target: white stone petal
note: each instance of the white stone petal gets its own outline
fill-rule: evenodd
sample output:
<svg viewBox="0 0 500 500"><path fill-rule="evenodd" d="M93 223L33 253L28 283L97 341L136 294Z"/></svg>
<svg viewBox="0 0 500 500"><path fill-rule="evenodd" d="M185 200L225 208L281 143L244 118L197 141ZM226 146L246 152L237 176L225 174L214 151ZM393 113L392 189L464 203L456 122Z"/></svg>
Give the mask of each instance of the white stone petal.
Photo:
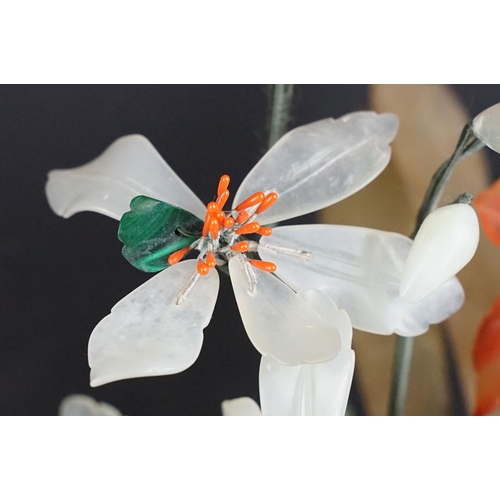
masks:
<svg viewBox="0 0 500 500"><path fill-rule="evenodd" d="M270 356L282 363L292 365L307 363L320 363L331 359L338 354L340 347L340 336L338 330L332 325L291 289L273 275L252 267L256 280L256 292L249 291L249 285L242 257L238 256L229 260L230 277L244 326L252 343L261 354Z"/></svg>
<svg viewBox="0 0 500 500"><path fill-rule="evenodd" d="M262 416L262 414L259 405L252 399L248 397L235 398L237 399L227 400L223 401L221 405L222 413L223 416Z"/></svg>
<svg viewBox="0 0 500 500"><path fill-rule="evenodd" d="M97 386L121 379L172 374L183 371L193 364L199 355L203 340L202 330L208 325L214 308L219 287L219 278L216 270L211 270L208 275L199 277L183 302L177 306L176 300L180 291L196 271L196 260L187 260L166 269L156 275L116 304L111 313L98 324L90 337L88 350L89 364L91 368L91 386Z"/></svg>
<svg viewBox="0 0 500 500"><path fill-rule="evenodd" d="M474 134L486 145L498 153L500 153L500 103L497 103L479 114L474 118L472 126Z"/></svg>
<svg viewBox="0 0 500 500"><path fill-rule="evenodd" d="M398 119L394 114L379 114L369 111L348 114L336 120L329 118L296 128L289 132L276 143L247 175L235 197L233 207L254 193L260 191L275 191L279 196L278 201L270 208L258 217L259 222L266 224L292 218L324 208L346 198L364 187L382 172L389 162L391 151L389 144L393 139L398 126Z"/></svg>
<svg viewBox="0 0 500 500"><path fill-rule="evenodd" d="M148 140L140 135L130 135L117 139L96 159L78 168L62 170L53 170L49 172L46 187L46 193L49 204L56 214L67 218L78 212L85 211L94 211L119 220L123 214L128 211L131 199L138 195L145 195L180 207L198 216L203 220L207 208L168 165Z"/></svg>
<svg viewBox="0 0 500 500"><path fill-rule="evenodd" d="M409 304L400 297L399 292L402 273L412 242L409 238L399 234L361 227L326 225L300 225L274 228L272 235L264 239L265 243L259 246L259 253L263 260L272 261L277 265L276 274L294 289L317 288L348 313L354 328L372 333L385 334L397 333L406 336L420 335L429 329L429 324L438 323L446 319L460 308L464 299L463 289L456 278L452 278L438 290L417 304ZM278 252L276 246L311 252L311 260Z"/></svg>
<svg viewBox="0 0 500 500"><path fill-rule="evenodd" d="M466 204L457 203L436 209L424 220L411 247L403 272L400 289L401 297L409 303L417 303L438 289L453 276L459 272L472 258L478 246L480 230L478 218L473 208Z"/></svg>
<svg viewBox="0 0 500 500"><path fill-rule="evenodd" d="M64 398L61 403L59 409L59 416L121 416L121 412L113 406L104 402L98 402L90 396L78 394L73 394Z"/></svg>
<svg viewBox="0 0 500 500"><path fill-rule="evenodd" d="M261 361L259 377L260 397L263 416L340 416L345 414L349 394L353 377L355 356L353 351L349 348L344 350L334 359L328 362L311 365L287 366L278 363L270 357L264 356Z"/></svg>

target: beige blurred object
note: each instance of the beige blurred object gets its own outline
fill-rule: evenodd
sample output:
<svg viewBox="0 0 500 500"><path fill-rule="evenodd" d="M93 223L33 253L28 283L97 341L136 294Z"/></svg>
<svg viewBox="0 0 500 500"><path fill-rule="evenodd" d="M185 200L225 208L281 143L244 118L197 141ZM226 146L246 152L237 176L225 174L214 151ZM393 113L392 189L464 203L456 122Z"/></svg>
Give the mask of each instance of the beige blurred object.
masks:
<svg viewBox="0 0 500 500"><path fill-rule="evenodd" d="M382 175L358 194L323 211L321 216L323 222L371 227L408 234L412 233L418 209L434 172L453 152L463 127L471 117L467 116L463 105L448 85L373 85L370 89L371 108L378 112L392 112L400 116L400 129L393 143L393 153L391 163ZM474 372L472 367L471 346L478 324L492 302L500 293L500 251L482 237L477 253L471 262L459 275L466 293L465 306L448 321L468 405L472 409L474 394ZM406 415L449 415L451 411L450 393L447 381L445 355L440 326L433 326L427 333L417 338L415 344ZM369 415L383 415L387 413L395 338L356 332L353 343L357 360L356 370ZM449 204L464 190L476 194L488 185L488 166L483 153L479 152L458 165L445 191L440 205Z"/></svg>

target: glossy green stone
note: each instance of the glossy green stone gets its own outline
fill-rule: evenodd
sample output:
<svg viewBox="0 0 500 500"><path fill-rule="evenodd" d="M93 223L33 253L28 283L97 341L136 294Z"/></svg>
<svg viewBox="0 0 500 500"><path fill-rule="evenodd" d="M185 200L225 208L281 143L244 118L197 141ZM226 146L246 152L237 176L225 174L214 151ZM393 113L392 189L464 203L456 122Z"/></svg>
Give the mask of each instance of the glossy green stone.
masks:
<svg viewBox="0 0 500 500"><path fill-rule="evenodd" d="M191 244L201 236L203 225L203 221L184 209L142 195L133 198L130 204L131 211L124 214L121 219L118 232L118 239L124 243L122 251L123 256L135 267L146 272L157 272L169 267L168 259L171 254Z"/></svg>

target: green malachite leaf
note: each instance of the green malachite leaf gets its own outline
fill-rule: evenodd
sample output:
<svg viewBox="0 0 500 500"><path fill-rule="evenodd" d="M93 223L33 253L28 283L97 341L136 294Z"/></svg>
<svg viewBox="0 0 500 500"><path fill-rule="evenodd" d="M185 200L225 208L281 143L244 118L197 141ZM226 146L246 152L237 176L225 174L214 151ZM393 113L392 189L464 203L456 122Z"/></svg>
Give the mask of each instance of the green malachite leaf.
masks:
<svg viewBox="0 0 500 500"><path fill-rule="evenodd" d="M141 195L132 199L130 206L131 210L123 215L120 222L118 233L118 239L124 243L122 251L123 256L135 267L146 272L157 272L169 267L168 260L169 256L176 251L186 247L195 241L202 235L203 221L188 211L155 199Z"/></svg>

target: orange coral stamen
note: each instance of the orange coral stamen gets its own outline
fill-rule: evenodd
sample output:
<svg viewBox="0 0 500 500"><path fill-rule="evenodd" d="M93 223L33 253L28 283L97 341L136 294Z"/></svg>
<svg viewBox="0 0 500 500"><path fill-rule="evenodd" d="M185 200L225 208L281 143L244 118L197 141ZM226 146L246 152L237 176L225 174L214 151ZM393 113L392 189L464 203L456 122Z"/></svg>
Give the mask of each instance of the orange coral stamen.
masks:
<svg viewBox="0 0 500 500"><path fill-rule="evenodd" d="M216 260L214 255L212 251L209 251L206 256L206 263L209 268L214 268L216 265Z"/></svg>
<svg viewBox="0 0 500 500"><path fill-rule="evenodd" d="M216 239L218 235L219 229L219 223L218 219L212 216L210 220L209 227L209 231L213 239Z"/></svg>
<svg viewBox="0 0 500 500"><path fill-rule="evenodd" d="M219 224L220 227L223 226L225 219L225 213L223 211L219 211L221 212L218 212L217 217Z"/></svg>
<svg viewBox="0 0 500 500"><path fill-rule="evenodd" d="M236 222L238 224L242 224L246 222L249 218L250 216L248 212L244 210L237 215Z"/></svg>
<svg viewBox="0 0 500 500"><path fill-rule="evenodd" d="M278 197L277 193L273 192L268 194L260 204L255 213L257 214L261 213L269 208L277 201Z"/></svg>
<svg viewBox="0 0 500 500"><path fill-rule="evenodd" d="M234 226L235 222L235 220L231 217L226 217L223 224L224 228L230 228Z"/></svg>
<svg viewBox="0 0 500 500"><path fill-rule="evenodd" d="M272 228L268 227L262 227L256 232L259 234L263 236L270 236L272 233Z"/></svg>
<svg viewBox="0 0 500 500"><path fill-rule="evenodd" d="M245 200L236 207L236 210L239 211L249 208L256 205L260 203L264 200L265 196L263 192L257 192Z"/></svg>
<svg viewBox="0 0 500 500"><path fill-rule="evenodd" d="M260 228L260 224L257 222L252 222L241 227L236 230L236 234L249 234L257 232Z"/></svg>
<svg viewBox="0 0 500 500"><path fill-rule="evenodd" d="M263 271L272 273L276 271L276 266L274 263L265 261L255 260L249 260L249 263L253 266Z"/></svg>
<svg viewBox="0 0 500 500"><path fill-rule="evenodd" d="M172 266L176 264L191 250L191 246L189 246L175 252L169 256L168 260L168 264Z"/></svg>
<svg viewBox="0 0 500 500"><path fill-rule="evenodd" d="M207 206L208 211L212 213L217 214L220 210L216 202L209 202Z"/></svg>
<svg viewBox="0 0 500 500"><path fill-rule="evenodd" d="M222 210L229 197L229 190L225 189L218 197L216 203L220 211L221 210Z"/></svg>
<svg viewBox="0 0 500 500"><path fill-rule="evenodd" d="M249 245L247 241L243 241L231 246L231 250L238 252L247 252L249 247Z"/></svg>
<svg viewBox="0 0 500 500"><path fill-rule="evenodd" d="M212 219L212 215L210 211L208 210L206 214L203 228L202 233L203 237L206 237L208 234L210 228L210 224Z"/></svg>
<svg viewBox="0 0 500 500"><path fill-rule="evenodd" d="M204 261L200 259L197 264L197 271L200 275L204 275L208 274L210 268L209 267Z"/></svg>
<svg viewBox="0 0 500 500"><path fill-rule="evenodd" d="M219 198L223 192L227 189L230 182L230 178L228 175L225 175L221 176L218 187L218 191L217 192Z"/></svg>

